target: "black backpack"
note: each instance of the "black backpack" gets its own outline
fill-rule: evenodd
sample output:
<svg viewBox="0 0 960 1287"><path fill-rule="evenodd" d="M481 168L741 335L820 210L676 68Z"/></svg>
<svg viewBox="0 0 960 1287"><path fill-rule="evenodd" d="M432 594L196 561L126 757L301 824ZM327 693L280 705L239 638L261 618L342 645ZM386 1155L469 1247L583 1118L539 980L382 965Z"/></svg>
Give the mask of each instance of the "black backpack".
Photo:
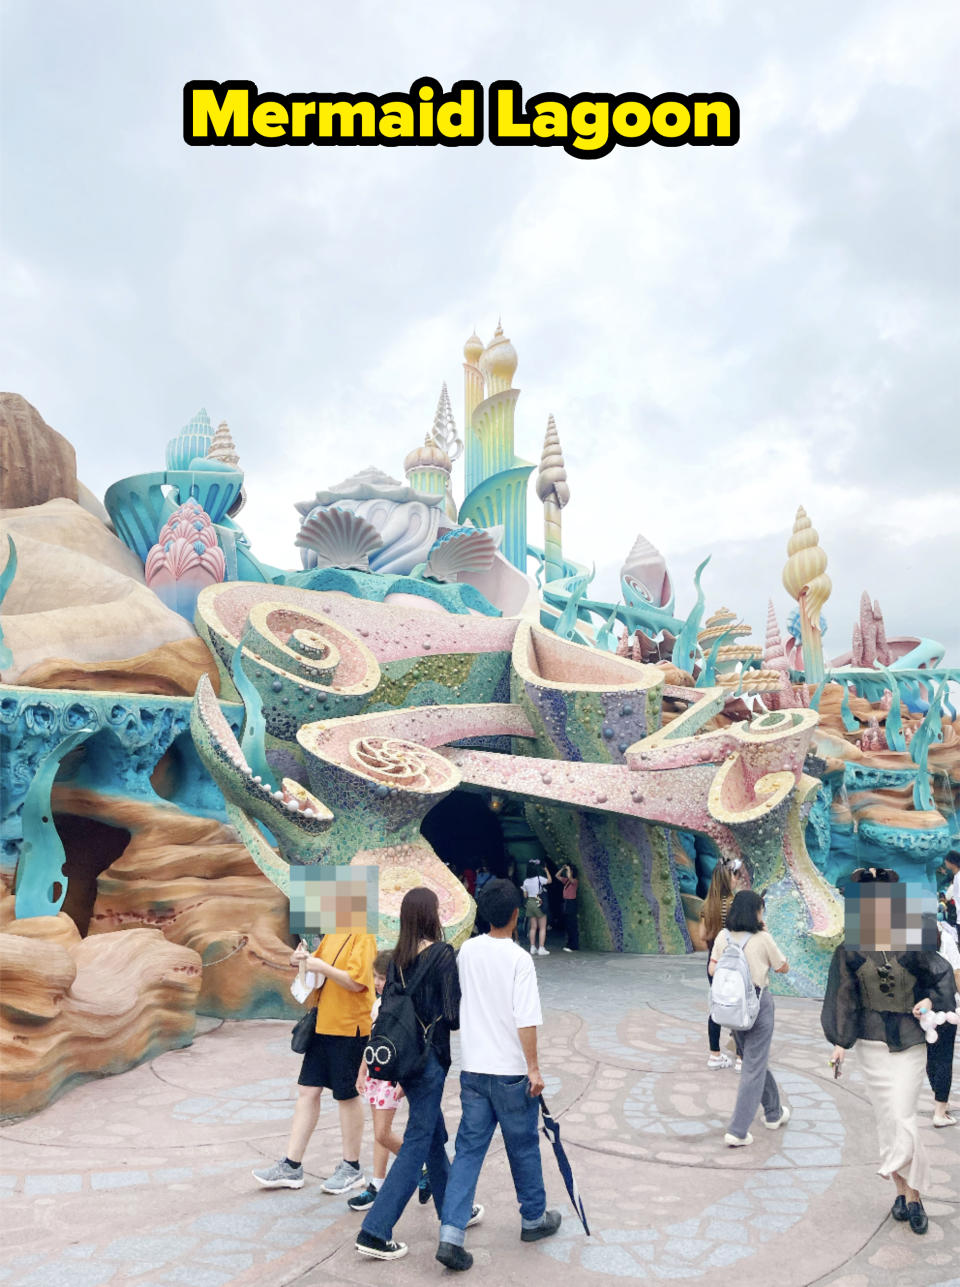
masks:
<svg viewBox="0 0 960 1287"><path fill-rule="evenodd" d="M368 1074L372 1078L398 1084L420 1075L426 1065L431 1047L433 1032L440 1015L425 1026L416 1014L412 997L433 963L435 954L429 947L420 956L415 967L405 979L399 968L392 967L394 974L383 994L379 1011L363 1054Z"/></svg>

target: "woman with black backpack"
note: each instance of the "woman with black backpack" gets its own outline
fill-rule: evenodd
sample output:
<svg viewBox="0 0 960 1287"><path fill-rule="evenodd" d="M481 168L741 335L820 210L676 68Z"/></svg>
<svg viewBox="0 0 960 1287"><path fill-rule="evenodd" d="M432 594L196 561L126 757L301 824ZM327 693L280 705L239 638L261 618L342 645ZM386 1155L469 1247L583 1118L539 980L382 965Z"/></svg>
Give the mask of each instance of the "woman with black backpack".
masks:
<svg viewBox="0 0 960 1287"><path fill-rule="evenodd" d="M459 1028L460 987L454 949L443 940L437 896L429 887L421 886L408 891L401 903L399 937L388 972L379 1014L369 1046L371 1075L384 1075L376 1066L379 1030L401 1032L408 997L415 1016L419 1050L413 1052L416 1072L403 1078L403 1087L410 1111L402 1145L357 1236L356 1249L361 1255L382 1260L396 1259L407 1253L407 1246L392 1239L393 1229L418 1186L425 1163L438 1217L444 1200L449 1164L445 1146L448 1137L442 1113L442 1095L450 1061L450 1031ZM409 1067L410 1050L398 1050L402 1067ZM477 1208L475 1220L483 1211Z"/></svg>

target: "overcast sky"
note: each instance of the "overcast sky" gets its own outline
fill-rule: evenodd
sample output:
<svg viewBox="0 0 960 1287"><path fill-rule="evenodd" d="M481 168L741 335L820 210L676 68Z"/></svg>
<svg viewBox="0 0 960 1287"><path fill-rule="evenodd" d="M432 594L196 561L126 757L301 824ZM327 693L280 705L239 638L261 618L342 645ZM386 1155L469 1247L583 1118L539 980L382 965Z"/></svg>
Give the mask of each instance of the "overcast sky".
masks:
<svg viewBox="0 0 960 1287"><path fill-rule="evenodd" d="M24 394L77 449L80 476L99 496L114 479L163 467L164 444L201 405L232 426L250 499L240 520L262 559L297 567L295 502L371 463L400 477L403 457L429 427L443 379L462 425L462 343L474 327L488 341L499 315L518 352L517 454L538 462L548 412L555 414L573 494L563 519L565 553L599 569L594 594L615 595L620 564L640 530L667 555L683 615L693 603L692 568L708 552L707 610L726 604L751 622L762 643L768 596L784 619L792 606L779 580L796 506L803 503L820 533L833 580L827 652L846 651L862 588L880 600L889 633L938 637L960 665L960 434L958 430L958 10L954 1L620 3L406 4L18 3L2 5L3 249L0 265L0 385ZM182 86L187 79L254 79L262 90L403 90L424 73L440 80L518 78L527 94L545 91L728 91L740 101L742 139L735 148L618 149L602 160L577 161L558 149L191 149L182 142ZM543 529L531 486L530 537Z"/></svg>

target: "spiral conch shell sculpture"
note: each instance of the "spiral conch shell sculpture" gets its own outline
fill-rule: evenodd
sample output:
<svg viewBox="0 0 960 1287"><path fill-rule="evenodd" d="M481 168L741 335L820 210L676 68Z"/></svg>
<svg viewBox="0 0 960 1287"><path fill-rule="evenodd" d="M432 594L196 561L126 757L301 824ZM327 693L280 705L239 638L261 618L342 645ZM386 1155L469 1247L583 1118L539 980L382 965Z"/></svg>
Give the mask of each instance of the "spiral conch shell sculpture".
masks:
<svg viewBox="0 0 960 1287"><path fill-rule="evenodd" d="M788 542L787 550L789 557L782 574L783 585L799 606L801 625L801 635L806 682L818 684L824 679L824 667L820 626L820 614L832 590L832 582L826 573L827 556L820 547L818 535L802 505L797 511L792 534Z"/></svg>

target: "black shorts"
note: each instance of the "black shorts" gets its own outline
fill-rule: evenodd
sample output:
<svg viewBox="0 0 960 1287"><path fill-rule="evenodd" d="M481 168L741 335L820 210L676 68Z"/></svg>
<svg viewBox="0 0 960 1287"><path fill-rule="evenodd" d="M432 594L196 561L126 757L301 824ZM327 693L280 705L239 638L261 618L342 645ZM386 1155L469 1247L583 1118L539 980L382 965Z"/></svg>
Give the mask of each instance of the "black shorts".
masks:
<svg viewBox="0 0 960 1287"><path fill-rule="evenodd" d="M298 1085L330 1088L336 1101L344 1101L357 1097L356 1083L368 1038L360 1036L335 1036L315 1033L304 1055Z"/></svg>

